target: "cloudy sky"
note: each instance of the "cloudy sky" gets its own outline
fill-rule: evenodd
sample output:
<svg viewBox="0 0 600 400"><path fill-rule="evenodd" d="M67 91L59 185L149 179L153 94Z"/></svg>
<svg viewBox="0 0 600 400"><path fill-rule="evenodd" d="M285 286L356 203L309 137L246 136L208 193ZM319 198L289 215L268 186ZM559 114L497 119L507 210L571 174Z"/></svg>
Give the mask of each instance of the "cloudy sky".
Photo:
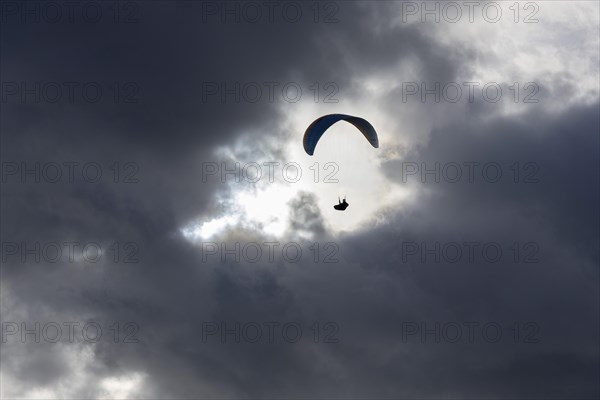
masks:
<svg viewBox="0 0 600 400"><path fill-rule="evenodd" d="M127 2L22 2L0 1L1 257L1 331L0 396L9 399L196 399L299 398L303 399L598 398L599 365L599 4L593 1L479 2L322 1L273 2L153 1ZM340 121L325 134L311 158L301 147L304 130L315 118L332 112L359 116L373 123L381 145L374 150L352 125ZM332 209L341 195L351 204L344 213Z"/></svg>

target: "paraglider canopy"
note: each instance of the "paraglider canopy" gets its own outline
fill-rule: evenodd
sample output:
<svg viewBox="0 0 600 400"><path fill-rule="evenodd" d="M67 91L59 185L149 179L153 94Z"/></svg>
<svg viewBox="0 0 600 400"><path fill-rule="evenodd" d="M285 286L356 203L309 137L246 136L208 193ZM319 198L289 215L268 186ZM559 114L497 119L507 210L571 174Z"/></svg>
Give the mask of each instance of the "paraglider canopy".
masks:
<svg viewBox="0 0 600 400"><path fill-rule="evenodd" d="M321 117L312 122L305 132L303 139L303 143L306 153L312 156L314 153L317 143L327 129L337 122L343 120L352 124L361 132L371 145L375 148L379 148L379 143L377 134L373 126L369 122L362 118L352 116L343 114L330 114Z"/></svg>

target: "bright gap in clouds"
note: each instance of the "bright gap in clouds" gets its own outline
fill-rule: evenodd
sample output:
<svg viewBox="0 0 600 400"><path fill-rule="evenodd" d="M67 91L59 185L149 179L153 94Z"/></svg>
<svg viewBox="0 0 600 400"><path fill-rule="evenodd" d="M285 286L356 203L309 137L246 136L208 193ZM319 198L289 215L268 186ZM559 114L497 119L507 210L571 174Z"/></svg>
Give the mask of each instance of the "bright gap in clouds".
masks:
<svg viewBox="0 0 600 400"><path fill-rule="evenodd" d="M245 229L259 231L271 236L279 237L283 235L288 227L290 210L288 203L297 193L290 187L280 184L274 184L264 188L244 189L232 190L232 198L220 200L221 205L225 210L224 214L208 220L194 222L183 228L182 232L184 236L191 240L207 239L226 232L237 227L241 227Z"/></svg>
<svg viewBox="0 0 600 400"><path fill-rule="evenodd" d="M256 183L228 181L222 193L217 195L217 203L222 213L201 218L186 225L181 231L185 237L192 241L204 240L242 228L259 232L276 238L287 237L312 238L311 231L300 229L291 230L292 225L302 225L302 221L292 221L293 212L292 207L313 206L292 201L300 199L303 193L311 193L321 214L323 226L332 234L353 230L372 221L381 220L381 216L376 215L380 209L392 205L399 206L407 191L387 180L381 170L382 150L373 148L358 130L351 124L341 121L330 128L319 142L314 156L309 156L304 151L302 141L304 130L317 116L341 111L324 107L315 114L314 104L297 104L294 112L289 114L283 130L288 134L268 144L278 146L273 153L284 154L286 159L270 159L262 152L261 156L246 162L254 162L262 165L266 162L278 162L280 166L274 167L274 182L269 181L268 167L262 166L262 177ZM257 145L254 138L242 137L239 142L217 152L227 160L230 168L236 160L243 167L247 149ZM373 122L383 144L391 144L390 133L381 133L385 128L384 119L376 114L354 113ZM339 197L347 196L350 207L342 212L332 209ZM285 175L283 166L292 162L302 171L299 180L295 180L297 167L290 167ZM271 148L265 143L264 148Z"/></svg>
<svg viewBox="0 0 600 400"><path fill-rule="evenodd" d="M139 373L132 373L132 374L115 377L108 377L101 380L100 385L103 392L101 399L126 399L131 398L139 392L142 386L145 376Z"/></svg>

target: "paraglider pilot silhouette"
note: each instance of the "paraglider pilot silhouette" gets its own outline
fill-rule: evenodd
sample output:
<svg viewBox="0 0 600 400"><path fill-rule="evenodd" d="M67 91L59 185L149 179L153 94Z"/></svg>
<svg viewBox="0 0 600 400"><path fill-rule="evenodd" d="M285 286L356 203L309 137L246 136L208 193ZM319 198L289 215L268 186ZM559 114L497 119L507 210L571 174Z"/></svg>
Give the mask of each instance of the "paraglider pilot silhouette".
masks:
<svg viewBox="0 0 600 400"><path fill-rule="evenodd" d="M341 114L329 114L321 117L312 122L305 132L303 139L304 148L307 154L311 156L313 155L317 144L319 140L328 128L339 121L343 120L352 124L361 132L371 145L375 148L379 148L379 143L377 134L374 128L369 122L362 118ZM343 202L340 202L338 196L338 204L334 205L334 209L344 211L349 205L344 197Z"/></svg>
<svg viewBox="0 0 600 400"><path fill-rule="evenodd" d="M349 203L347 203L345 197L344 198L343 202L341 201L340 200L338 196L338 204L336 205L334 205L334 209L338 210L343 211L349 206Z"/></svg>

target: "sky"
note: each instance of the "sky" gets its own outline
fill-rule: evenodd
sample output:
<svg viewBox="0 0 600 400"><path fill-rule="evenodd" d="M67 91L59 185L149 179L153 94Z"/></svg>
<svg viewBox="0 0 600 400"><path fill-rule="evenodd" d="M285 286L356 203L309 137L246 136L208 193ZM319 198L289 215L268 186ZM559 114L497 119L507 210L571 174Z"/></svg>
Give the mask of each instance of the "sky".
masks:
<svg viewBox="0 0 600 400"><path fill-rule="evenodd" d="M537 399L596 398L600 395L599 250L600 7L596 1L475 2L327 1L242 2L238 1L22 2L0 1L0 154L1 158L0 397L8 399L418 399ZM352 125L340 121L325 133L311 157L301 147L305 129L319 116L340 113L366 118L378 132L380 148L373 148ZM351 206L343 213L332 209L343 196Z"/></svg>

